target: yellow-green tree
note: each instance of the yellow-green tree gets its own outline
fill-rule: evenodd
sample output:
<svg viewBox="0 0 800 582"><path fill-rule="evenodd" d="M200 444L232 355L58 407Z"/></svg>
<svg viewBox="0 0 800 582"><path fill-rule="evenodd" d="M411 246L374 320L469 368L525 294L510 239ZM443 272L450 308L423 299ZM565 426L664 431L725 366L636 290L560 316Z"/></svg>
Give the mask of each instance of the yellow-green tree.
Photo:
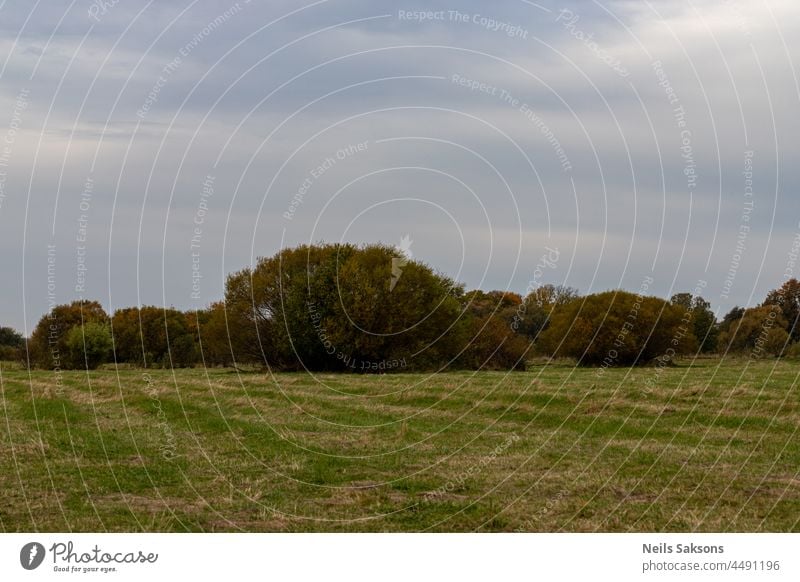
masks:
<svg viewBox="0 0 800 582"><path fill-rule="evenodd" d="M107 323L90 322L80 326L74 326L67 332L65 345L66 345L69 367L77 369L83 368L93 370L109 359L112 347L112 340L109 328Z"/></svg>

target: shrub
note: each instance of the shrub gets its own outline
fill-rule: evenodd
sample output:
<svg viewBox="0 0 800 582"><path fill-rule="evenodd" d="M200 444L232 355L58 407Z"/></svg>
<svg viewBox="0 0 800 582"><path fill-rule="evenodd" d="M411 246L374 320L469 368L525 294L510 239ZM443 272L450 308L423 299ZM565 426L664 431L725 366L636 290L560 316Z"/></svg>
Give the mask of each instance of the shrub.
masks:
<svg viewBox="0 0 800 582"><path fill-rule="evenodd" d="M783 355L788 348L790 341L790 337L787 331L782 328L772 328L767 333L763 345L763 351L768 355L779 357Z"/></svg>
<svg viewBox="0 0 800 582"><path fill-rule="evenodd" d="M800 359L800 342L792 342L787 348L784 353L784 357L792 359Z"/></svg>
<svg viewBox="0 0 800 582"><path fill-rule="evenodd" d="M148 367L184 367L192 365L196 361L197 355L195 340L195 332L191 329L186 315L176 309L151 306L144 306L140 308L127 308L116 311L111 321L116 361L139 364Z"/></svg>
<svg viewBox="0 0 800 582"><path fill-rule="evenodd" d="M470 327L470 341L458 362L465 368L477 370L526 370L526 357L532 345L530 341L514 332L508 322L501 316L489 316L484 318L473 318Z"/></svg>
<svg viewBox="0 0 800 582"><path fill-rule="evenodd" d="M688 353L696 349L697 343L693 333L690 313L684 308L654 297L644 297L622 291L609 291L574 300L555 308L548 329L542 334L536 350L547 356L575 358L579 364L611 366L652 362L657 358L661 360L670 359L679 354Z"/></svg>
<svg viewBox="0 0 800 582"><path fill-rule="evenodd" d="M777 346L786 344L786 338L780 332L788 333L786 329L787 323L780 307L776 305L767 305L761 307L746 309L740 318L729 321L725 330L720 333L719 340L720 349L729 352L751 353L756 357L764 355L775 355L774 350L783 351Z"/></svg>

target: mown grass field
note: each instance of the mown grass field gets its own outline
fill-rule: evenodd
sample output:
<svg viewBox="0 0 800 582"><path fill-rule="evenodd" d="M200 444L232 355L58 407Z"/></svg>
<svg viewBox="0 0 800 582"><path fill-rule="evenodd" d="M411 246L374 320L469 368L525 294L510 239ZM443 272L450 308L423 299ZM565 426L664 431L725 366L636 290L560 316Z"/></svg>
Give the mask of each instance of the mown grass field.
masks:
<svg viewBox="0 0 800 582"><path fill-rule="evenodd" d="M430 376L407 374L377 376L237 373L231 370L108 370L64 373L62 382L50 371L2 370L0 389L0 531L685 531L800 531L800 395L797 384L799 365L789 362L708 359L667 369L577 369L567 365L538 366L525 373L449 373Z"/></svg>

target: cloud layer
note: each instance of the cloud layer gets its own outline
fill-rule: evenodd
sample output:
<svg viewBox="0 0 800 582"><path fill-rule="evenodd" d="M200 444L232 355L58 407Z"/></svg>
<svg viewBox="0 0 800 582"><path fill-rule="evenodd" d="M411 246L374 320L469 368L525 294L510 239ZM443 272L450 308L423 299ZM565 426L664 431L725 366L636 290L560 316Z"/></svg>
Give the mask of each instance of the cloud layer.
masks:
<svg viewBox="0 0 800 582"><path fill-rule="evenodd" d="M414 255L474 287L524 291L545 248L559 248L561 260L545 281L575 286L586 292L622 287L637 290L645 277L654 277L653 291L664 296L705 284L705 295L719 312L757 302L786 275L800 220L798 189L798 82L792 56L798 54L799 7L790 1L508 2L499 7L477 2L363 2L347 1L238 3L84 1L35 3L6 0L0 10L0 218L5 284L0 323L29 330L51 301L64 302L80 296L100 299L108 309L141 303L198 308L222 295L226 274L290 244L319 240L396 243L410 235Z"/></svg>

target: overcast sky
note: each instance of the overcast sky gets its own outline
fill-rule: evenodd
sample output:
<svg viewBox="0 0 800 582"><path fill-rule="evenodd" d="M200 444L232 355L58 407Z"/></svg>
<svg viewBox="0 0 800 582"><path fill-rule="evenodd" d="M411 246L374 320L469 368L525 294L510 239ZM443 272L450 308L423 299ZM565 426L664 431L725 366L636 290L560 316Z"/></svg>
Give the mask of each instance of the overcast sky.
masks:
<svg viewBox="0 0 800 582"><path fill-rule="evenodd" d="M0 0L0 268L3 283L0 322L29 333L50 302L63 303L81 297L101 300L107 310L142 304L201 307L223 295L225 275L288 246L310 241L399 242L408 235L412 255L473 288L517 290L546 283L572 285L584 293L622 287L635 291L652 278L647 291L663 296L699 288L720 315L735 305L754 305L797 269L790 259L800 220L800 94L794 60L800 56L800 5L796 0L508 2L258 1Z"/></svg>

